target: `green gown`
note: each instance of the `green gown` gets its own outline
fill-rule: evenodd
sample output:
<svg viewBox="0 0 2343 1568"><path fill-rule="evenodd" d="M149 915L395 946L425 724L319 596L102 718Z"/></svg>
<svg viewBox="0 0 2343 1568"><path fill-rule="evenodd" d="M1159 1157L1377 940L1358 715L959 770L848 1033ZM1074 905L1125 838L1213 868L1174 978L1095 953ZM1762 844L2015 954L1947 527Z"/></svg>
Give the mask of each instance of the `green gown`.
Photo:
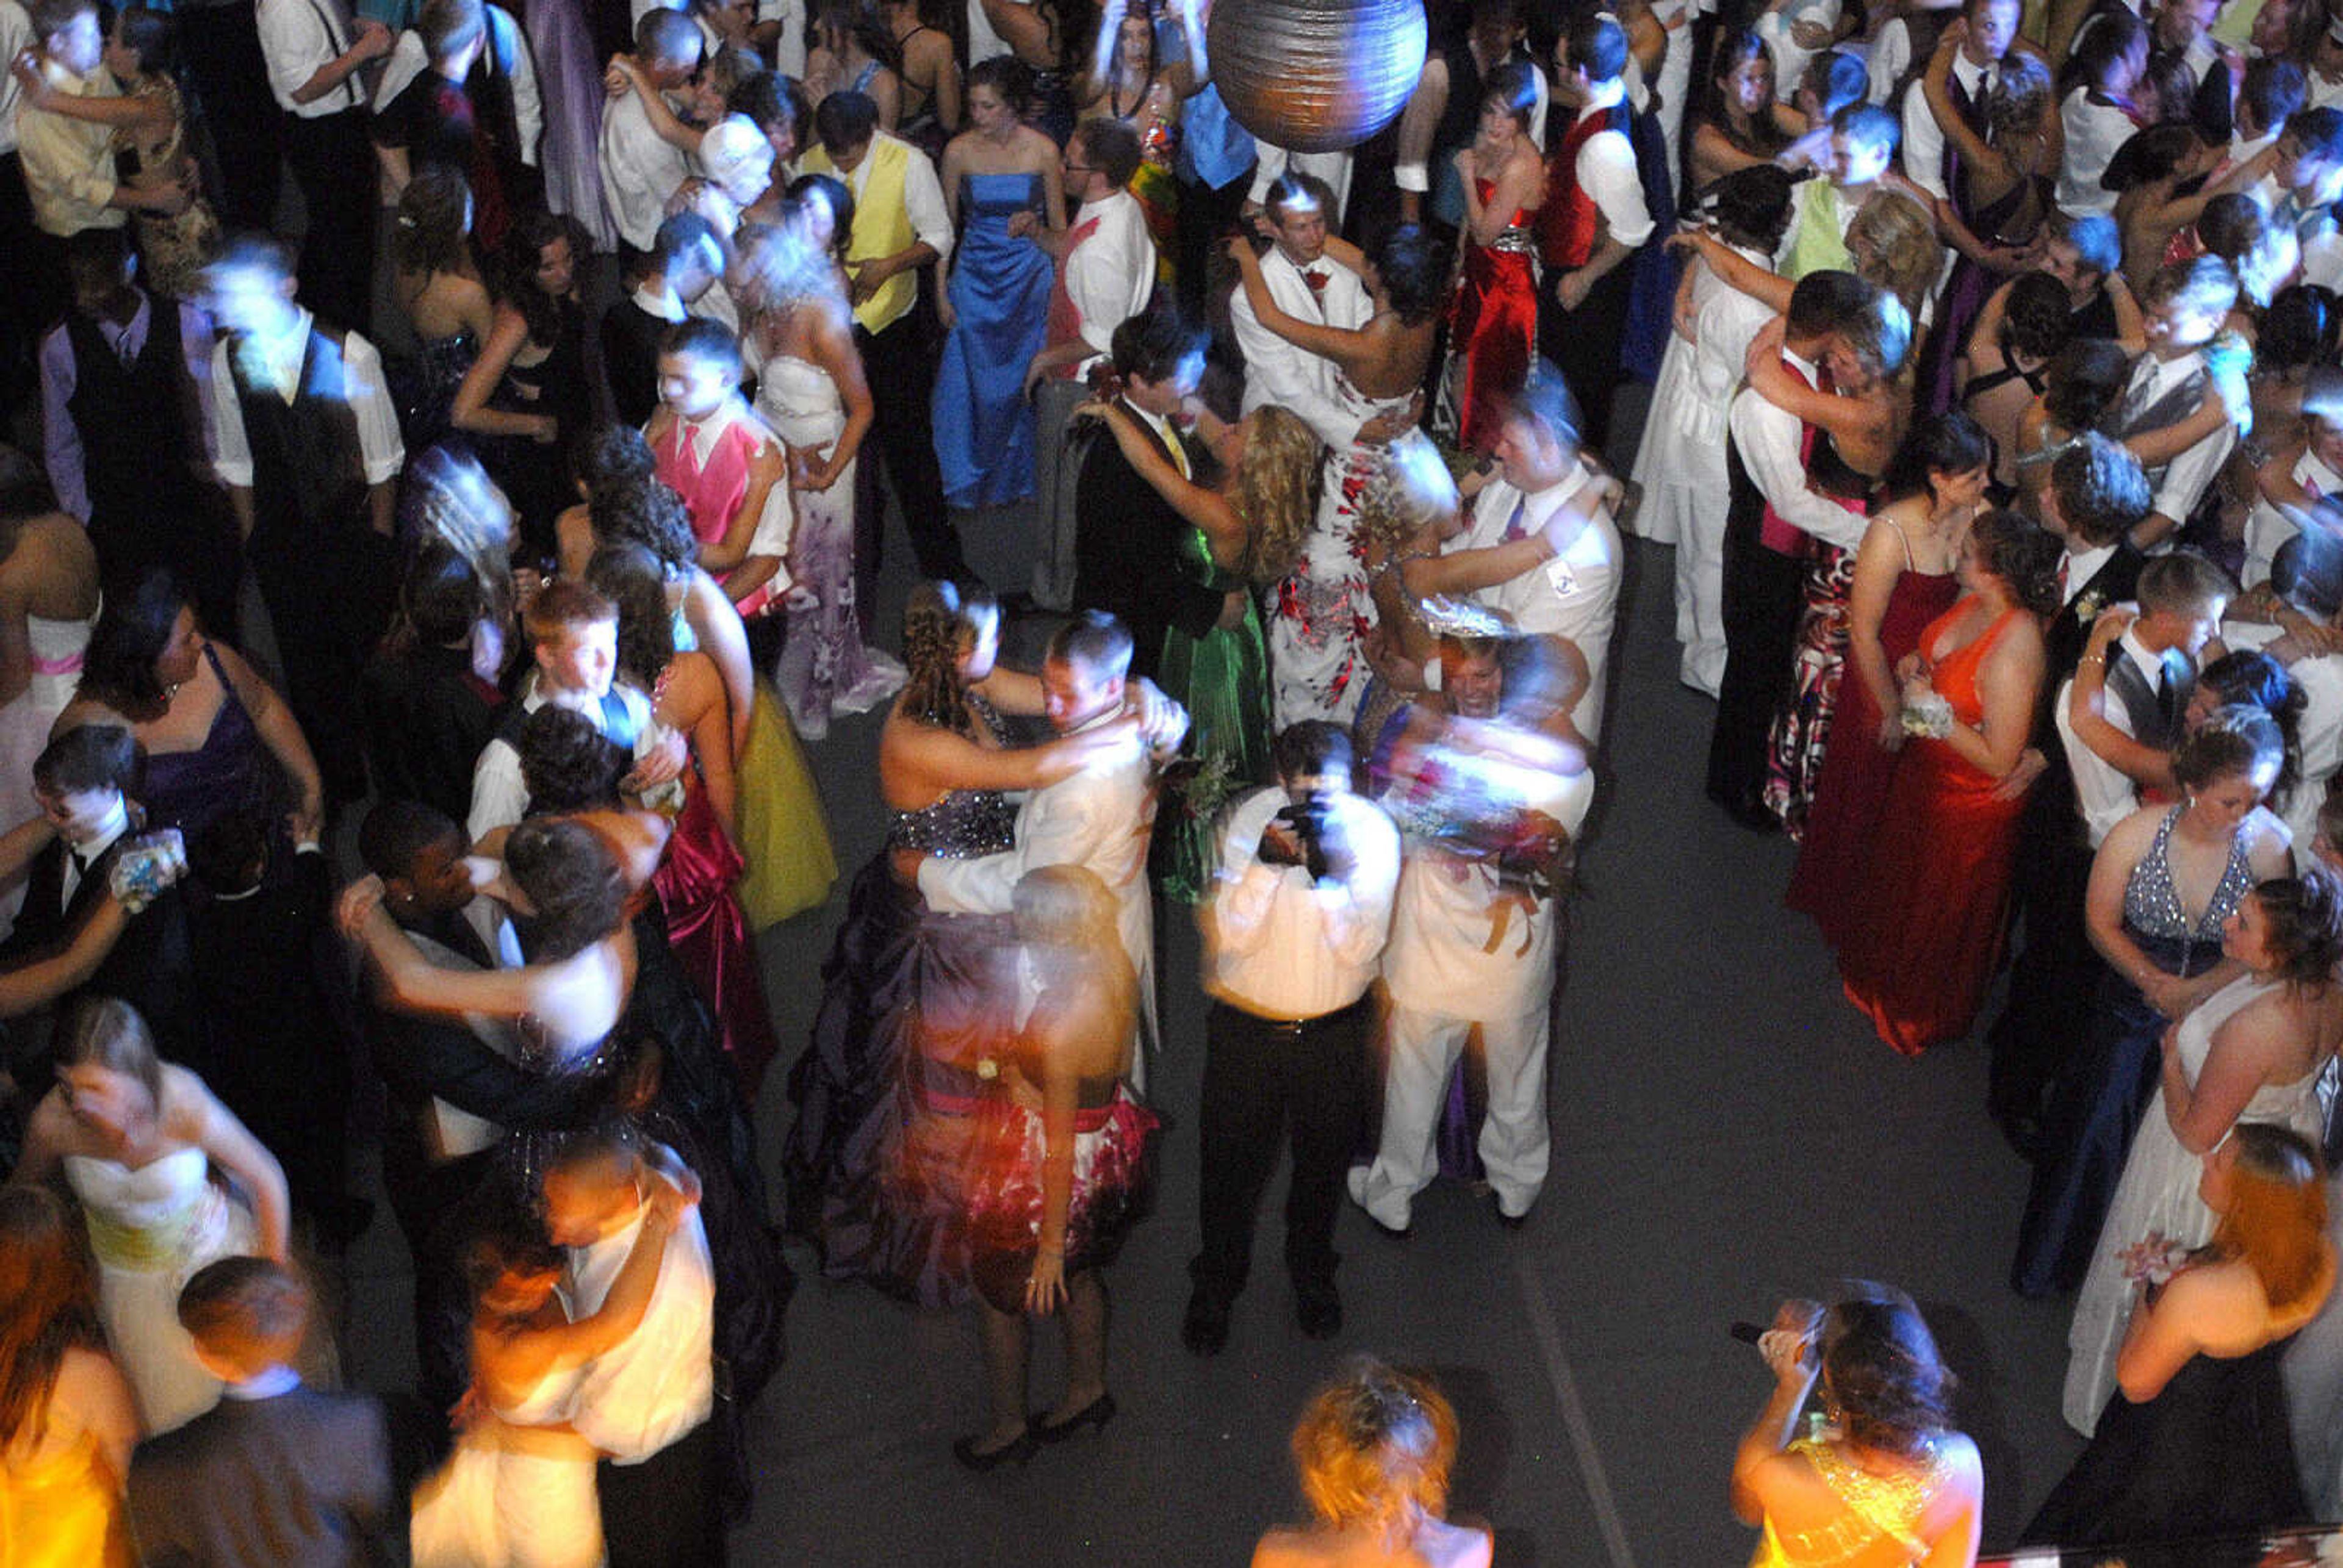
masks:
<svg viewBox="0 0 2343 1568"><path fill-rule="evenodd" d="M1165 693L1189 709L1191 727L1173 780L1168 783L1159 805L1152 850L1153 869L1164 895L1192 904L1201 901L1209 889L1216 863L1216 833L1222 806L1272 778L1267 658L1257 607L1247 594L1243 621L1235 628L1215 628L1198 639L1175 628L1167 632L1158 678ZM1223 592L1246 585L1213 563L1205 534L1192 528L1182 544L1180 569L1207 587Z"/></svg>

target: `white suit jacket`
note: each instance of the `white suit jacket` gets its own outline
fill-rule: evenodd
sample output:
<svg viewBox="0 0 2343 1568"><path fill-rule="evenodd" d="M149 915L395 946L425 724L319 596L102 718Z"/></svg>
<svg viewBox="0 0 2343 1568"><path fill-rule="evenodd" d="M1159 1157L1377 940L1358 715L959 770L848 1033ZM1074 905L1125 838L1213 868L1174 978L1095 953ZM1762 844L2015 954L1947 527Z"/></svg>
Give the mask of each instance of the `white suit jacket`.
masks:
<svg viewBox="0 0 2343 1568"><path fill-rule="evenodd" d="M1019 811L1012 849L975 859L926 859L919 868L918 889L930 909L941 913L1005 913L1011 910L1015 886L1029 870L1051 865L1081 865L1099 876L1117 900L1119 936L1140 980L1141 1041L1153 1038L1155 1020L1151 897L1146 868L1153 810L1151 771L1143 741L1134 737L1111 759L1096 760L1081 772L1029 795Z"/></svg>
<svg viewBox="0 0 2343 1568"><path fill-rule="evenodd" d="M1241 284L1231 297L1232 322L1247 369L1242 409L1248 414L1266 403L1277 403L1303 418L1327 445L1339 449L1349 447L1365 415L1338 389L1338 370L1332 362L1288 343L1262 327ZM1262 259L1263 276L1272 297L1287 315L1349 330L1362 327L1373 315L1373 306L1357 275L1328 257L1314 265L1329 274L1322 293L1312 289L1298 268L1279 249L1272 248Z"/></svg>

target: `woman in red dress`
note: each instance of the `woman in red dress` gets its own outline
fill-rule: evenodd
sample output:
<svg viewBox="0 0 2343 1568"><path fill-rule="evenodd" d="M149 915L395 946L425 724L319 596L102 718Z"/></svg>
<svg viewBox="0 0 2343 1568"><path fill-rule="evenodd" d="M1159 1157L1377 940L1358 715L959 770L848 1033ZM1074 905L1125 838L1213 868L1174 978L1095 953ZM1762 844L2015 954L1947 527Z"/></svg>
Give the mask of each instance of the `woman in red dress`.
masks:
<svg viewBox="0 0 2343 1568"><path fill-rule="evenodd" d="M1953 605L1960 591L1955 571L1956 559L1988 477L1989 443L1975 421L1956 412L1916 428L1889 474L1888 490L1904 492L1875 516L1853 560L1846 613L1845 668L1804 827L1799 857L1785 899L1787 908L1812 915L1833 947L1844 940L1845 917L1865 879L1871 838L1905 741L1895 668L1916 647L1922 630Z"/></svg>
<svg viewBox="0 0 2343 1568"><path fill-rule="evenodd" d="M1967 1032L1998 956L2023 793L2004 789L2028 740L2045 668L2039 621L2058 606L2059 541L2016 513L1994 510L1976 519L1956 561L1963 598L1926 628L1898 670L1908 742L1899 755L1875 832L1866 883L1855 890L1838 962L1845 995L1872 1020L1882 1040L1909 1056Z"/></svg>
<svg viewBox="0 0 2343 1568"><path fill-rule="evenodd" d="M1517 62L1500 67L1489 75L1475 144L1454 156L1466 203L1462 266L1449 322L1452 353L1443 390L1444 416L1464 450L1485 451L1494 443L1504 401L1523 385L1535 350L1537 296L1529 216L1543 201L1545 166L1528 129L1535 100L1534 67Z"/></svg>

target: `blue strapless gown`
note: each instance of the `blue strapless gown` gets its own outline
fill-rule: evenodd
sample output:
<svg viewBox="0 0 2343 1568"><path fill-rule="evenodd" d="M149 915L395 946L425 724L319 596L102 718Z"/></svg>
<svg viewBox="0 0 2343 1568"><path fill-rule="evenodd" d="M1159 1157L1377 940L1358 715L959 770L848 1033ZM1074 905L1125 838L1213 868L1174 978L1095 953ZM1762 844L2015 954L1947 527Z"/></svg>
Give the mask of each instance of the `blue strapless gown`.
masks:
<svg viewBox="0 0 2343 1568"><path fill-rule="evenodd" d="M967 508L1025 499L1034 491L1033 412L1021 393L1026 367L1043 347L1054 267L1048 255L1031 241L1008 236L1008 218L1020 210L1041 210L1043 188L1039 175L976 173L963 177L961 211L965 222L949 288L958 320L946 340L933 393L932 419L936 448L947 498L952 507Z"/></svg>

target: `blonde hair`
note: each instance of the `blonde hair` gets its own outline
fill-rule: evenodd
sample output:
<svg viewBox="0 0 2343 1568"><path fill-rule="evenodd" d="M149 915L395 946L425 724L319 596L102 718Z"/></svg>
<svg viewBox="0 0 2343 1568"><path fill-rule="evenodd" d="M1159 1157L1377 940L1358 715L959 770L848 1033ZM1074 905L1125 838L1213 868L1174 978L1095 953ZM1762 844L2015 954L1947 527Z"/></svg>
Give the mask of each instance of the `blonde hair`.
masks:
<svg viewBox="0 0 2343 1568"><path fill-rule="evenodd" d="M1929 215L1914 201L1894 192L1883 192L1865 203L1850 222L1845 242L1852 252L1860 241L1866 243L1874 259L1871 267L1856 269L1863 277L1895 295L1916 323L1922 301L1934 283L1942 265L1943 249Z"/></svg>
<svg viewBox="0 0 2343 1568"><path fill-rule="evenodd" d="M1372 1357L1361 1357L1312 1397L1295 1428L1291 1441L1303 1493L1324 1526L1397 1525L1417 1513L1438 1518L1443 1512L1459 1433L1454 1410L1427 1378L1397 1370Z"/></svg>
<svg viewBox="0 0 2343 1568"><path fill-rule="evenodd" d="M1316 482L1324 444L1302 419L1281 407L1264 406L1254 412L1245 450L1234 474L1234 505L1250 528L1253 540L1248 574L1257 583L1274 584L1300 566L1306 538L1315 523Z"/></svg>

